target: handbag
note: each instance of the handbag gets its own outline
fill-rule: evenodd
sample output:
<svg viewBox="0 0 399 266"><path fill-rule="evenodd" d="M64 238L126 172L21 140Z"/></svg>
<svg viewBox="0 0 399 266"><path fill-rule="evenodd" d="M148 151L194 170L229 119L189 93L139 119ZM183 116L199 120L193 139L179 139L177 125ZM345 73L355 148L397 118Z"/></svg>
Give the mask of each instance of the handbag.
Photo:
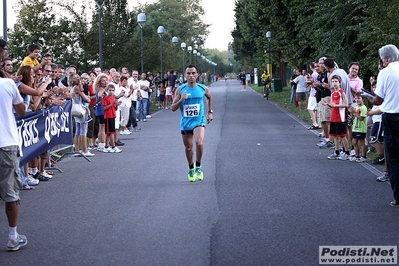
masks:
<svg viewBox="0 0 399 266"><path fill-rule="evenodd" d="M85 108L83 107L81 97L80 100L77 104L74 97L74 99L72 99L72 103L71 112L72 116L75 117L80 118L84 116L86 112Z"/></svg>

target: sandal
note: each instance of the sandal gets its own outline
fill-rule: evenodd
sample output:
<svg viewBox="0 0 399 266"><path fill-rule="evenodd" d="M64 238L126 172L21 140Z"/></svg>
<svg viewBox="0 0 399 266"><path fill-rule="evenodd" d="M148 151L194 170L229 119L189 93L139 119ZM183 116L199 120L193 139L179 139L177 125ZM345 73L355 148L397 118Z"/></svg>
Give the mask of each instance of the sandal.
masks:
<svg viewBox="0 0 399 266"><path fill-rule="evenodd" d="M54 172L45 170L44 172L48 174L49 175L54 175Z"/></svg>
<svg viewBox="0 0 399 266"><path fill-rule="evenodd" d="M22 188L24 190L31 190L36 189L32 186L27 185Z"/></svg>

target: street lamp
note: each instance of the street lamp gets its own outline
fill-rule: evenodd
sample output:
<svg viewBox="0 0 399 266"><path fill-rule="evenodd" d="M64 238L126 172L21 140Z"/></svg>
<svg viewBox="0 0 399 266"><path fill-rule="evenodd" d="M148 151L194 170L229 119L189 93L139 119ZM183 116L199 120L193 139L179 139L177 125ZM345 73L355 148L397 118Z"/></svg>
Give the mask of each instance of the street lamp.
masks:
<svg viewBox="0 0 399 266"><path fill-rule="evenodd" d="M162 49L162 39L164 32L164 28L163 26L159 26L157 30L157 32L160 38L160 58L161 74L161 78L163 78L163 66Z"/></svg>
<svg viewBox="0 0 399 266"><path fill-rule="evenodd" d="M186 43L184 42L181 43L182 55L182 67L183 79L184 81L184 66L185 62L184 57L184 51L186 47Z"/></svg>
<svg viewBox="0 0 399 266"><path fill-rule="evenodd" d="M196 62L197 50L194 50L193 52L194 60L194 64L196 67Z"/></svg>
<svg viewBox="0 0 399 266"><path fill-rule="evenodd" d="M103 70L103 56L102 39L102 9L105 3L105 1L100 5L96 0L95 2L99 10L99 61L101 70Z"/></svg>
<svg viewBox="0 0 399 266"><path fill-rule="evenodd" d="M272 36L272 35L271 31L267 31L266 33L266 37L268 40L268 48L269 52L268 61L268 67L267 65L268 71L268 73L271 77L272 73L271 58L270 48L270 44Z"/></svg>
<svg viewBox="0 0 399 266"><path fill-rule="evenodd" d="M172 38L172 42L175 48L174 63L174 68L176 71L176 59L177 49L178 39L176 36Z"/></svg>
<svg viewBox="0 0 399 266"><path fill-rule="evenodd" d="M144 71L144 63L143 46L143 28L146 22L146 15L143 13L139 13L137 17L137 21L140 27L141 35L141 73L145 72Z"/></svg>
<svg viewBox="0 0 399 266"><path fill-rule="evenodd" d="M8 34L7 29L8 31L7 24L7 5L6 0L3 0L3 38L6 42L8 38Z"/></svg>
<svg viewBox="0 0 399 266"><path fill-rule="evenodd" d="M192 46L188 46L187 48L189 55L189 64L191 64L191 58Z"/></svg>
<svg viewBox="0 0 399 266"><path fill-rule="evenodd" d="M197 53L197 57L201 57L201 54L198 50ZM200 65L200 61L199 60L198 65ZM196 67L199 69L199 66Z"/></svg>

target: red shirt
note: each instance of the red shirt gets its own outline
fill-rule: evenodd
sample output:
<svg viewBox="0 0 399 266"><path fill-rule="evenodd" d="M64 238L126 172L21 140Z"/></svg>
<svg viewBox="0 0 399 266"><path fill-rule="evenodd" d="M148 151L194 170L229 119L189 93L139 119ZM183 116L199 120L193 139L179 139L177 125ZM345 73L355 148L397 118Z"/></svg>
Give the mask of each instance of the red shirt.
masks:
<svg viewBox="0 0 399 266"><path fill-rule="evenodd" d="M330 122L345 122L345 108L339 107L332 107L331 110ZM341 88L339 91L335 91L335 89L331 94L331 101L335 104L342 104L343 102L341 95L342 96L343 91Z"/></svg>
<svg viewBox="0 0 399 266"><path fill-rule="evenodd" d="M103 103L104 109L104 118L116 118L116 116L117 104L113 104L110 108L106 109L104 108L114 102L115 99L114 96L105 96L104 99Z"/></svg>
<svg viewBox="0 0 399 266"><path fill-rule="evenodd" d="M90 85L89 83L88 88L90 98L92 96L95 96L95 92L91 83ZM96 104L96 99L95 97L92 99L91 100L89 104L91 106L95 106Z"/></svg>

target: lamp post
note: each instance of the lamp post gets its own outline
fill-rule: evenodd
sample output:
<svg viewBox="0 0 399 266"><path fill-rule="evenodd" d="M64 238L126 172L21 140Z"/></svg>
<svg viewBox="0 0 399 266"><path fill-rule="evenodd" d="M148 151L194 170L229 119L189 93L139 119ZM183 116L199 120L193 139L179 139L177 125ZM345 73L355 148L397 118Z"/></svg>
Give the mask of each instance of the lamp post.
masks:
<svg viewBox="0 0 399 266"><path fill-rule="evenodd" d="M7 1L5 0L3 0L3 38L6 42L8 38L7 33L8 35L7 29L8 31L7 26ZM8 51L7 52L8 54Z"/></svg>
<svg viewBox="0 0 399 266"><path fill-rule="evenodd" d="M174 63L174 68L176 71L176 59L177 49L178 39L176 36L172 38L172 42L175 48Z"/></svg>
<svg viewBox="0 0 399 266"><path fill-rule="evenodd" d="M184 57L184 51L186 47L186 43L184 42L181 43L182 55L182 68L183 80L184 82L184 66L185 62Z"/></svg>
<svg viewBox="0 0 399 266"><path fill-rule="evenodd" d="M200 58L201 56L201 54L198 50L197 52L197 57ZM198 66L199 64L200 66L200 61L198 61ZM199 69L200 69L199 66L196 67Z"/></svg>
<svg viewBox="0 0 399 266"><path fill-rule="evenodd" d="M191 58L192 46L188 46L187 48L189 55L189 64L191 64Z"/></svg>
<svg viewBox="0 0 399 266"><path fill-rule="evenodd" d="M268 73L270 76L271 78L272 76L272 68L271 61L270 44L272 36L272 35L271 31L267 31L266 36L266 37L268 40L268 48L269 52L268 59L268 66L267 64Z"/></svg>
<svg viewBox="0 0 399 266"><path fill-rule="evenodd" d="M161 78L163 78L163 65L162 48L162 39L164 32L164 28L163 26L159 26L157 30L157 32L160 38L160 60L161 74Z"/></svg>
<svg viewBox="0 0 399 266"><path fill-rule="evenodd" d="M196 62L197 50L194 50L193 52L194 60L194 64L196 67Z"/></svg>
<svg viewBox="0 0 399 266"><path fill-rule="evenodd" d="M102 2L101 6L96 0L95 2L99 10L99 61L101 62L99 62L101 70L103 70L103 56L102 39L102 9L105 3L106 2Z"/></svg>
<svg viewBox="0 0 399 266"><path fill-rule="evenodd" d="M143 46L143 28L146 22L146 15L143 13L139 13L137 17L137 21L140 27L141 35L141 73L145 72L144 71L144 63Z"/></svg>

